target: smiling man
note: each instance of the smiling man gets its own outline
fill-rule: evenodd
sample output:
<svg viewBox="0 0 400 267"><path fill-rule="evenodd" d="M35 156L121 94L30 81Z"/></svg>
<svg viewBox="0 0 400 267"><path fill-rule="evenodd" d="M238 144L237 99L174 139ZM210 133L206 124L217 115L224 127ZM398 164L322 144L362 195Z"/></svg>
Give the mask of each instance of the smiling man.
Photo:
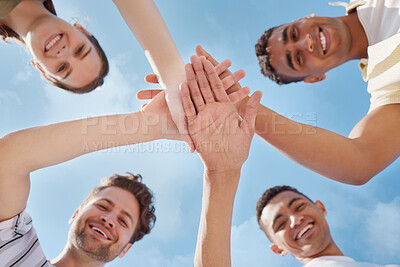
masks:
<svg viewBox="0 0 400 267"><path fill-rule="evenodd" d="M318 200L314 202L304 194L289 186L276 186L266 190L257 202L256 211L257 220L261 228L271 242L270 248L272 252L282 256L290 254L306 267L323 267L327 266L344 267L374 267L383 266L374 264L357 262L343 254L332 238L326 218L327 212L323 204ZM400 265L387 265L387 267L395 267Z"/></svg>
<svg viewBox="0 0 400 267"><path fill-rule="evenodd" d="M326 18L310 16L270 29L263 34L256 44L256 52L263 74L280 84L298 81L315 82L325 79L326 71L352 59L359 59L363 77L368 83L368 91L371 95L371 102L369 112L351 131L348 138L327 130L295 122L261 105L257 114L256 133L264 140L294 161L326 177L344 183L355 185L361 185L366 183L398 158L400 150L400 75L400 0L356 0L347 5L347 15L342 17ZM199 48L197 52L211 60L208 53ZM238 89L240 85L236 85L231 91Z"/></svg>

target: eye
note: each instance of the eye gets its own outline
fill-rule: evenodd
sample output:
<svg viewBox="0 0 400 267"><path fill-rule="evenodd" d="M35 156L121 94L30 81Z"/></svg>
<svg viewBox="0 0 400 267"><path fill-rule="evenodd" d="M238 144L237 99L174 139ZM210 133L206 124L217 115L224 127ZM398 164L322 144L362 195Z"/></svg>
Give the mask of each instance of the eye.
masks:
<svg viewBox="0 0 400 267"><path fill-rule="evenodd" d="M75 55L80 55L84 49L85 47L86 46L82 45L75 51Z"/></svg>
<svg viewBox="0 0 400 267"><path fill-rule="evenodd" d="M68 64L64 63L57 69L57 73L58 73L62 72L66 69L67 65Z"/></svg>
<svg viewBox="0 0 400 267"><path fill-rule="evenodd" d="M303 202L301 205L300 203L300 205L296 207L296 211L298 211L302 209L305 205Z"/></svg>
<svg viewBox="0 0 400 267"><path fill-rule="evenodd" d="M278 226L276 230L277 231L281 230L284 226L285 225L285 221L280 224Z"/></svg>
<svg viewBox="0 0 400 267"><path fill-rule="evenodd" d="M294 26L291 30L291 36L292 40L296 41L297 39L297 31L295 27Z"/></svg>
<svg viewBox="0 0 400 267"><path fill-rule="evenodd" d="M120 219L120 222L122 226L127 227L128 227L128 226L125 220L124 219Z"/></svg>
<svg viewBox="0 0 400 267"><path fill-rule="evenodd" d="M301 65L301 60L300 53L296 53L295 58L296 61L298 65Z"/></svg>
<svg viewBox="0 0 400 267"><path fill-rule="evenodd" d="M97 204L97 207L101 210L107 210L107 209L104 205L100 204Z"/></svg>

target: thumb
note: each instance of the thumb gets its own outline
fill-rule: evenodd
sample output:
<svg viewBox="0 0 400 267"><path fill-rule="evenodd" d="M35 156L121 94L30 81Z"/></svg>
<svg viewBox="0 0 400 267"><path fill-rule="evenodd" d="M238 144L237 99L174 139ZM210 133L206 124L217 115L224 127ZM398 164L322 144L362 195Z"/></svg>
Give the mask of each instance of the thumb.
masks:
<svg viewBox="0 0 400 267"><path fill-rule="evenodd" d="M254 130L255 126L255 122L258 108L262 95L262 92L260 91L256 91L250 98L247 103L245 112L244 121L246 121L249 126L250 130Z"/></svg>

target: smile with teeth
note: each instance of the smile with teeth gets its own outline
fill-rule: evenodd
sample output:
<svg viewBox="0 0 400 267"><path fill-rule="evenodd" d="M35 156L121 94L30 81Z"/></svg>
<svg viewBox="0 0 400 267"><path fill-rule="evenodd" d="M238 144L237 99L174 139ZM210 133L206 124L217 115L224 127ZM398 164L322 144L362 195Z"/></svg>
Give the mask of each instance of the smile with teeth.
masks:
<svg viewBox="0 0 400 267"><path fill-rule="evenodd" d="M55 44L61 39L62 35L60 34L59 34L53 38L46 46L46 48L45 46L46 51L50 50L54 45Z"/></svg>
<svg viewBox="0 0 400 267"><path fill-rule="evenodd" d="M326 40L325 36L322 31L320 31L320 36L321 44L324 54L326 51Z"/></svg>
<svg viewBox="0 0 400 267"><path fill-rule="evenodd" d="M97 232L104 236L106 239L109 239L107 235L101 230L98 228L93 226L92 229Z"/></svg>
<svg viewBox="0 0 400 267"><path fill-rule="evenodd" d="M306 232L312 228L313 228L314 225L313 224L309 224L307 225L297 234L296 238L297 240L301 238Z"/></svg>

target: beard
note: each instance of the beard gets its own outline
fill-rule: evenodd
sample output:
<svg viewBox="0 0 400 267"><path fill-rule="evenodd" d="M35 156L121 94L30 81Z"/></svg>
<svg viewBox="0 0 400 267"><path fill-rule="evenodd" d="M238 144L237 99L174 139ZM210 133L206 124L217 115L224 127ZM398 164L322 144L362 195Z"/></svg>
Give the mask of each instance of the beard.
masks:
<svg viewBox="0 0 400 267"><path fill-rule="evenodd" d="M78 250L83 252L92 259L104 263L112 261L115 258L122 252L124 246L120 246L116 243L109 243L105 244L99 240L95 237L89 234L85 231L86 227L86 223L79 218L77 222L72 225L69 235L69 239L71 242Z"/></svg>
<svg viewBox="0 0 400 267"><path fill-rule="evenodd" d="M115 258L118 254L116 255L111 255L112 253L112 247L111 249L112 244L107 245L103 244L100 244L100 242L95 242L97 241L92 239L94 238L88 236L84 231L80 231L76 233L75 234L75 241L76 245L80 250L84 252L91 258L97 261L102 262L109 262Z"/></svg>

